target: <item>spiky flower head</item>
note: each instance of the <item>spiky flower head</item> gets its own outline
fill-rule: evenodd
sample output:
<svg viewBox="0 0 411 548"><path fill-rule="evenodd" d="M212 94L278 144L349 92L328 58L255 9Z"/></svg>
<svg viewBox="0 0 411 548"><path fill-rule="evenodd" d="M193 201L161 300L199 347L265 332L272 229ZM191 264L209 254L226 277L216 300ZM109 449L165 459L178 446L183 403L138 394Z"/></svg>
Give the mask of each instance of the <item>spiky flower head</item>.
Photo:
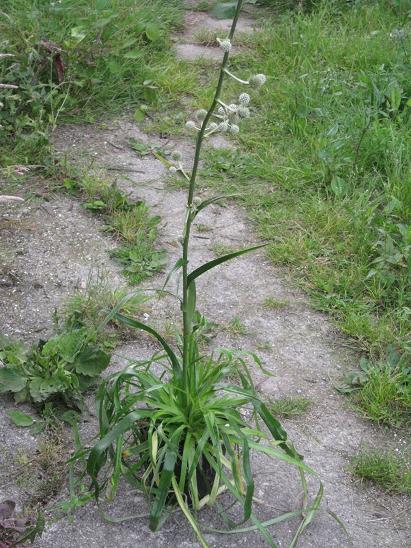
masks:
<svg viewBox="0 0 411 548"><path fill-rule="evenodd" d="M238 112L237 111L238 107L239 106L233 103L228 106L228 110L232 113Z"/></svg>
<svg viewBox="0 0 411 548"><path fill-rule="evenodd" d="M221 49L226 53L230 51L232 46L231 43L230 39L227 38L223 39L217 38L217 40Z"/></svg>
<svg viewBox="0 0 411 548"><path fill-rule="evenodd" d="M175 173L177 172L177 168L174 166L170 166L169 168L169 172L171 173Z"/></svg>
<svg viewBox="0 0 411 548"><path fill-rule="evenodd" d="M204 120L207 114L207 111L204 109L200 109L196 111L195 115L196 119L200 121Z"/></svg>
<svg viewBox="0 0 411 548"><path fill-rule="evenodd" d="M256 88L263 86L266 81L266 76L263 74L257 74L252 76L251 76L249 80L249 84L253 87L257 87Z"/></svg>
<svg viewBox="0 0 411 548"><path fill-rule="evenodd" d="M250 102L250 95L249 95L246 93L241 93L239 97L239 103L244 106L247 106Z"/></svg>
<svg viewBox="0 0 411 548"><path fill-rule="evenodd" d="M218 124L214 122L212 122L212 124L211 122L207 128L207 130L212 131L214 131L218 129Z"/></svg>
<svg viewBox="0 0 411 548"><path fill-rule="evenodd" d="M218 129L222 132L224 132L228 131L229 127L229 122L226 120L225 120L218 125Z"/></svg>
<svg viewBox="0 0 411 548"><path fill-rule="evenodd" d="M218 109L218 111L217 111L219 115L224 115L225 113L225 108L222 106L221 105Z"/></svg>
<svg viewBox="0 0 411 548"><path fill-rule="evenodd" d="M181 161L182 159L182 153L179 151L173 151L171 155L171 158L175 161Z"/></svg>
<svg viewBox="0 0 411 548"><path fill-rule="evenodd" d="M194 121L192 120L188 120L185 125L186 128L192 130L192 129L196 129L196 125Z"/></svg>
<svg viewBox="0 0 411 548"><path fill-rule="evenodd" d="M238 110L238 114L240 118L246 118L250 117L250 111L248 107L246 106L240 106Z"/></svg>
<svg viewBox="0 0 411 548"><path fill-rule="evenodd" d="M238 134L240 130L239 126L235 124L231 124L230 127L230 132L233 134Z"/></svg>

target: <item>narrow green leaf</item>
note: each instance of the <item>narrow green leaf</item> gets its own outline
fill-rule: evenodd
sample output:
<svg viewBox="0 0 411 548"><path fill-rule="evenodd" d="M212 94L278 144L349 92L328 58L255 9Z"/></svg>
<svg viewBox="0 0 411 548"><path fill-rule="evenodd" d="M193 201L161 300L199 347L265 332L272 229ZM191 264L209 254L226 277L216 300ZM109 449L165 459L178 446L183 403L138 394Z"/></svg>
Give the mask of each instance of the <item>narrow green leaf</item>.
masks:
<svg viewBox="0 0 411 548"><path fill-rule="evenodd" d="M189 284L202 274L215 267L227 261L240 256L244 254L263 247L268 244L259 244L259 245L244 249L224 255L206 263L201 266L192 272L188 276L188 284Z"/></svg>
<svg viewBox="0 0 411 548"><path fill-rule="evenodd" d="M208 548L209 546L201 532L198 525L185 502L181 492L178 486L175 476L173 474L172 481L172 485L179 505L194 531L203 548Z"/></svg>
<svg viewBox="0 0 411 548"><path fill-rule="evenodd" d="M179 440L181 435L181 429L177 429L174 433L167 446L167 450L165 455L163 467L160 474L160 482L155 500L150 511L149 526L152 531L156 531L158 529L162 512L167 498L174 473L175 466L177 458Z"/></svg>
<svg viewBox="0 0 411 548"><path fill-rule="evenodd" d="M168 274L165 281L162 289L164 290L168 283L173 273L183 266L184 262L182 258L179 258L176 262L173 267Z"/></svg>
<svg viewBox="0 0 411 548"><path fill-rule="evenodd" d="M296 517L301 516L301 511L299 510L297 511L288 512L260 523L260 525L264 527L268 527ZM256 524L252 526L244 527L226 530L219 529L207 528L207 532L208 531L212 533L229 534L239 534L254 531L259 528Z"/></svg>
<svg viewBox="0 0 411 548"><path fill-rule="evenodd" d="M101 458L104 453L122 434L131 428L136 421L152 416L152 410L142 409L140 410L135 410L127 415L117 423L115 427L106 434L100 441L95 444L90 453L87 463L87 471L93 479L94 486L96 479L102 464L102 460Z"/></svg>
<svg viewBox="0 0 411 548"><path fill-rule="evenodd" d="M196 205L197 213L208 206L223 200L233 198L238 196L238 194L231 194L229 195L220 195L207 199L202 202L197 206Z"/></svg>
<svg viewBox="0 0 411 548"><path fill-rule="evenodd" d="M250 460L250 456L249 445L247 439L248 438L244 438L243 449L243 467L244 477L246 484L246 492L244 504L244 519L245 521L249 519L251 515L252 509L252 500L254 492L254 482L251 469Z"/></svg>
<svg viewBox="0 0 411 548"><path fill-rule="evenodd" d="M250 440L249 439L249 444L251 448L261 453L264 453L270 456L286 462L295 466L313 475L316 475L316 472L302 461L301 459L293 457L281 451L277 451L273 448L269 446L264 445L260 443L256 443Z"/></svg>
<svg viewBox="0 0 411 548"><path fill-rule="evenodd" d="M168 356L172 364L174 372L179 379L181 376L181 365L177 357L171 348L165 340L159 333L149 326L139 321L119 313L116 313L114 317L117 320L131 327L143 330L149 333L157 339L160 343L164 349Z"/></svg>
<svg viewBox="0 0 411 548"><path fill-rule="evenodd" d="M31 427L34 422L31 416L28 415L19 410L8 410L6 413L7 415L16 426L25 427L29 427L30 425Z"/></svg>
<svg viewBox="0 0 411 548"><path fill-rule="evenodd" d="M320 485L319 490L313 503L310 507L305 510L305 515L297 530L295 535L289 547L290 548L295 548L300 537L305 528L311 523L313 519L319 508L323 495L323 485L321 482Z"/></svg>

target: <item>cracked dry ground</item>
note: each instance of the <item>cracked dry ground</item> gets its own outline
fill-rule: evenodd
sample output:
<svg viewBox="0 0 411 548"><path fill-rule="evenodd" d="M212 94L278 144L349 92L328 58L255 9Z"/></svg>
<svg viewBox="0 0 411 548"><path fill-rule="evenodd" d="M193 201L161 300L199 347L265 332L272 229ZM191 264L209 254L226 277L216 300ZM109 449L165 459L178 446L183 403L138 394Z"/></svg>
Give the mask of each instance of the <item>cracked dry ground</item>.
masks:
<svg viewBox="0 0 411 548"><path fill-rule="evenodd" d="M204 275L198 285L199 307L209 319L220 326L213 345L257 351L273 376L265 377L257 369L252 373L261 393L268 397L302 394L313 400L312 409L301 418L283 421L290 437L324 482L325 494L321 511L300 540L301 547L405 547L410 545L408 501L405 496L389 496L376 488L355 483L347 470L350 456L361 446L396 446L394 435L362 419L333 388L333 381L357 359L328 317L311 309L304 295L292 287L285 272L272 267L262 250L217 268L214 275ZM2 209L1 250L7 261L0 288L0 323L2 332L29 340L44 338L50 332L53 309L78 287L83 287L91 271L102 267L113 286L125 283L117 266L106 253L117 244L109 235L101 233L104 227L99 218L83 209L77 199L55 194L46 199L32 198L22 204ZM152 144L164 145L158 136L144 134L136 124L123 119L106 124L104 128L73 126L61 128L55 137L56 149L73 160L88 163L90 159L111 177L115 171L118 185L133 200L144 200L162 220L159 245L167 250L168 267L176 260L185 207L185 192L169 187L167 169L153 156L139 156L127 146L130 137ZM174 515L158 533L150 533L146 519L136 519L117 524L105 522L93 503L75 512L72 518L49 522L43 535L35 544L39 547L75 547L197 546L193 532L181 514ZM210 228L207 232L194 231L192 243L192 268L213 257L212 248L217 244L241 247L257 241L244 210L229 203L227 207L213 206L199 214L198 222ZM256 457L253 462L256 478L256 496L264 502L257 510L262 520L298 507L301 497L297 474L284 464ZM34 450L37 441L24 431L10 425L5 414L13 402L2 398L0 404L2 477L14 468L9 456L18 450ZM145 359L157 348L151 340L139 334L116 349L111 371L123 367L127 358ZM148 506L144 498L124 484L115 502L105 509L113 516L147 514ZM250 532L242 535L227 536L206 534L210 546L265 546L258 533ZM160 328L173 320L177 311L171 301L161 299L150 304L149 321ZM297 522L287 522L272 529L279 547L288 545ZM1 498L21 498L20 487L12 480L1 483ZM198 15L188 12L188 30L180 40L189 46L193 24L211 24ZM193 153L193 143L176 140L166 146L183 151L188 165ZM240 317L247 331L236 335L223 328L235 317ZM213 513L206 509L200 516L200 525L219 525ZM287 304L279 310L268 310L262 305L269 296ZM327 513L328 508L347 525L349 537ZM96 431L96 422L91 420L81 428L87 435ZM158 275L147 284L159 287L165 277ZM243 20L245 27L251 28L252 22ZM318 484L310 480L313 492ZM228 24L220 21L214 25L223 26Z"/></svg>

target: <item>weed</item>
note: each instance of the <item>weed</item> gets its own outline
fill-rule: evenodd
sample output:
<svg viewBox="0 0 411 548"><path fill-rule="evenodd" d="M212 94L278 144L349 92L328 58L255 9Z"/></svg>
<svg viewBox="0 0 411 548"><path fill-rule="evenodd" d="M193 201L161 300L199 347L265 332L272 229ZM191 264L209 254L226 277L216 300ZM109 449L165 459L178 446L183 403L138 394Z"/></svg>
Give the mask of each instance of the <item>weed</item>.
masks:
<svg viewBox="0 0 411 548"><path fill-rule="evenodd" d="M0 368L0 393L9 392L13 394L16 403L27 401L43 404L49 400L62 400L66 405L82 408L83 404L81 392L93 384L102 371L107 367L110 361L110 356L96 342L95 335L82 328L63 332L28 348L17 342L12 341L4 336L0 342L0 362L3 367Z"/></svg>
<svg viewBox="0 0 411 548"><path fill-rule="evenodd" d="M56 313L57 330L67 330L85 328L90 332L96 333L97 339L108 348L115 343L116 332L110 329L106 323L106 319L109 313L114 307L118 307L120 302L125 301L124 307L121 308L122 313L136 315L140 314L145 311L144 304L148 298L142 294L136 293L126 300L125 298L129 292L127 288L119 287L113 290L109 282L107 275L103 273L98 273L95 277L90 276L84 290L80 290L67 300L60 311ZM121 325L116 322L115 327L120 329Z"/></svg>
<svg viewBox="0 0 411 548"><path fill-rule="evenodd" d="M373 482L389 492L411 494L411 470L406 461L394 453L371 450L363 450L351 459L351 472L362 481Z"/></svg>
<svg viewBox="0 0 411 548"><path fill-rule="evenodd" d="M225 330L234 335L244 335L248 334L248 330L246 326L242 323L239 317L235 317L226 325Z"/></svg>
<svg viewBox="0 0 411 548"><path fill-rule="evenodd" d="M274 416L278 416L286 418L290 418L297 417L307 412L310 407L312 403L310 399L300 396L289 396L278 399L269 401L268 406L270 410Z"/></svg>
<svg viewBox="0 0 411 548"><path fill-rule="evenodd" d="M382 422L393 425L399 426L409 421L411 410L411 386L409 383L409 375L401 369L393 369L387 365L382 365L379 367L373 367L369 370L366 381L358 392L353 397L354 402L367 417L378 422Z"/></svg>
<svg viewBox="0 0 411 548"><path fill-rule="evenodd" d="M195 226L196 230L200 233L204 233L212 231L212 228L207 225L201 223L197 223Z"/></svg>
<svg viewBox="0 0 411 548"><path fill-rule="evenodd" d="M283 309L287 307L289 303L288 302L279 300L273 297L268 297L264 300L263 305L264 307L271 310L278 310Z"/></svg>
<svg viewBox="0 0 411 548"><path fill-rule="evenodd" d="M136 117L146 112L142 107L157 103L160 97L166 102L170 90L183 89L188 84L173 69L175 62L169 47L169 33L182 23L182 6L180 0L171 0L165 3L159 0L148 3L143 0L116 0L108 4L99 2L92 4L86 0L66 0L62 3L40 3L35 0L3 0L0 22L0 51L11 56L0 59L0 81L5 84L18 85L17 89L0 89L0 98L4 105L0 113L0 122L2 126L0 164L21 163L42 163L49 156L48 129L54 127L58 118L77 120L80 112L83 119L91 120L100 114L132 107L136 108ZM164 79L170 72L174 72L173 84L163 84Z"/></svg>
<svg viewBox="0 0 411 548"><path fill-rule="evenodd" d="M246 130L238 136L243 150L208 150L203 173L203 186L239 194L258 226L261 236L271 242L267 253L273 262L290 268L317 308L332 314L343 332L356 339L359 348L370 355L377 368L390 346L396 347L402 357L399 367L409 376L410 364L409 336L410 328L410 253L411 93L409 82L410 44L405 5L381 0L371 3L322 2L308 14L284 13L280 20L269 20L254 35L253 52L244 51L235 58L234 65L243 74L248 75L252 67L268 75L270 87L258 97L257 124L245 122ZM200 97L206 97L210 90L203 86Z"/></svg>
<svg viewBox="0 0 411 548"><path fill-rule="evenodd" d="M26 497L25 506L31 510L44 506L59 493L66 478L67 441L64 429L61 422L55 415L52 407L46 405L43 415L43 419L46 425L41 436L38 441L36 451L31 455L20 454L18 463L22 469L18 479L18 484L25 492Z"/></svg>
<svg viewBox="0 0 411 548"><path fill-rule="evenodd" d="M336 387L341 393L350 394L353 402L365 416L376 421L399 426L409 420L411 408L411 388L409 382L409 372L400 366L400 357L392 348L383 361L376 364L362 357L359 363L359 369L347 372L344 377L342 382Z"/></svg>
<svg viewBox="0 0 411 548"><path fill-rule="evenodd" d="M212 251L216 258L217 257L221 257L230 253L235 249L230 245L219 242L215 243L211 246Z"/></svg>
<svg viewBox="0 0 411 548"><path fill-rule="evenodd" d="M260 342L256 344L256 349L261 351L268 350L272 349L272 345L271 343L267 341L268 342Z"/></svg>

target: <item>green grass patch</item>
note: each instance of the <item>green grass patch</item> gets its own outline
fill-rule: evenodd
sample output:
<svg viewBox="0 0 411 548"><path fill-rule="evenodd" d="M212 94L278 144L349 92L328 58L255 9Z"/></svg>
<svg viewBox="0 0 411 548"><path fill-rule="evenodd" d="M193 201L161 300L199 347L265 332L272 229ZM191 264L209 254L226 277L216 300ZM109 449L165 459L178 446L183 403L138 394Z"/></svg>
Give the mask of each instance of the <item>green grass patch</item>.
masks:
<svg viewBox="0 0 411 548"><path fill-rule="evenodd" d="M246 335L250 332L249 331L245 325L241 322L240 318L236 316L226 324L225 329L228 332L234 335Z"/></svg>
<svg viewBox="0 0 411 548"><path fill-rule="evenodd" d="M110 254L119 260L124 266L123 272L128 278L132 284L137 284L153 274L162 270L166 262L164 250L156 250L155 245L158 234L158 225L160 221L160 217L150 215L149 209L145 204L141 203L126 211L120 211L113 214L109 221L107 229L119 237L124 243Z"/></svg>
<svg viewBox="0 0 411 548"><path fill-rule="evenodd" d="M390 492L411 494L411 469L408 463L402 458L394 453L367 450L361 452L351 459L351 470L355 477L359 478L363 481L372 482L380 486L384 489Z"/></svg>
<svg viewBox="0 0 411 548"><path fill-rule="evenodd" d="M40 2L36 0L4 0L1 5L0 24L0 52L11 56L0 59L0 82L18 86L18 89L0 89L0 100L4 105L0 112L0 122L3 127L0 137L0 166L18 163L41 163L46 161L48 154L48 130L54 126L59 118L74 121L79 119L91 121L104 114L124 111L125 108L135 110L137 119L143 118L147 107L167 104L177 94L188 88L192 82L192 77L175 72L175 62L170 45L170 34L182 25L183 3L179 0L162 1L158 0L65 0L59 2Z"/></svg>
<svg viewBox="0 0 411 548"><path fill-rule="evenodd" d="M213 253L216 258L221 257L227 254L231 253L235 251L235 248L231 245L220 242L215 242L211 247L211 249Z"/></svg>
<svg viewBox="0 0 411 548"><path fill-rule="evenodd" d="M283 309L287 307L289 303L285 301L280 300L273 297L267 297L263 302L264 309L265 308L271 310L279 310Z"/></svg>
<svg viewBox="0 0 411 548"><path fill-rule="evenodd" d="M99 272L95 277L90 276L84 290L79 290L67 300L56 314L56 323L59 329L72 329L85 328L92 333L96 333L99 339L110 345L115 344L117 337L117 332L122 326L114 320L107 323L107 317L112 309L119 306L120 302L130 293L128 288L122 287L112 288L109 282L108 275ZM120 309L121 313L129 314L135 317L144 312L147 296L139 293L133 293ZM116 326L115 330L110 328Z"/></svg>
<svg viewBox="0 0 411 548"><path fill-rule="evenodd" d="M309 294L317 308L332 314L342 331L357 341L358 347L369 355L375 364L384 361L391 347L400 355L398 370L409 378L411 359L409 336L411 328L411 227L411 92L410 79L411 29L408 16L409 2L380 1L357 3L325 3L301 13L288 12L267 22L254 36L252 52L242 51L232 61L231 70L243 79L256 72L267 74L267 85L252 97L251 108L256 117L243 121L238 139L241 150L209 149L203 172L203 186L220 192L240 193L264 240L270 241L267 254L275 264L289 267L294 276ZM204 106L210 99L210 89L203 86L193 101L196 108ZM223 98L228 104L238 95L240 86L231 80ZM199 64L196 69L201 80L204 67ZM376 377L381 375L380 367L376 365Z"/></svg>
<svg viewBox="0 0 411 548"><path fill-rule="evenodd" d="M278 416L286 418L292 418L300 416L307 412L310 407L312 403L310 399L300 396L286 396L275 400L271 400L267 405L271 412L274 416Z"/></svg>
<svg viewBox="0 0 411 548"><path fill-rule="evenodd" d="M410 423L411 411L411 386L409 383L409 373L400 369L393 369L388 365L372 366L368 373L366 381L358 392L353 396L353 400L366 417L378 422L382 422L396 426L400 426L406 423Z"/></svg>

